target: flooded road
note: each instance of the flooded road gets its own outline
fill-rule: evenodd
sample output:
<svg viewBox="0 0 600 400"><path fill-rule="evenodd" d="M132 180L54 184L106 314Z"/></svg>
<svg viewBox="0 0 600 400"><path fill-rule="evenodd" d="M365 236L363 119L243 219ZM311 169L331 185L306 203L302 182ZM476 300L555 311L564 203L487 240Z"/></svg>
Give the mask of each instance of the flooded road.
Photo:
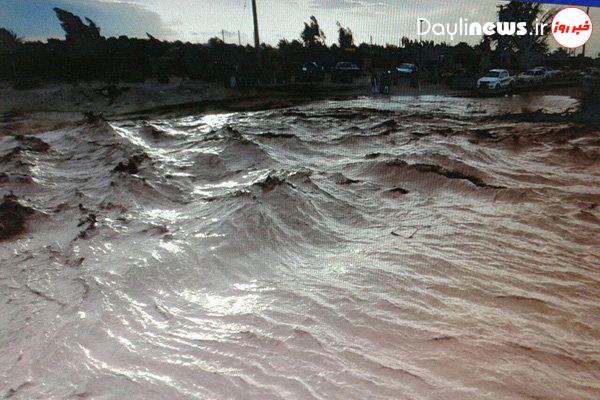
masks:
<svg viewBox="0 0 600 400"><path fill-rule="evenodd" d="M494 119L495 115L528 111L562 112L577 105L573 98L557 96L470 99L425 96L321 102L292 108L257 112L166 117L87 124L28 137L0 138L0 187L5 215L22 215L23 225L15 219L15 235L0 243L0 396L16 399L483 399L598 399L600 391L600 132L587 126L514 122Z"/></svg>

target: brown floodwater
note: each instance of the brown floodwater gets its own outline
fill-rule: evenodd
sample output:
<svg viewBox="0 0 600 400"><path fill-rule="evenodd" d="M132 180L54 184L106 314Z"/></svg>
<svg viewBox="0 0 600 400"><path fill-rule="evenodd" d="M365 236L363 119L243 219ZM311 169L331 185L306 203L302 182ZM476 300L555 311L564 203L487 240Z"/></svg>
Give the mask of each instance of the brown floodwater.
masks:
<svg viewBox="0 0 600 400"><path fill-rule="evenodd" d="M26 138L0 137L0 195L5 196L0 214L11 219L13 230L0 244L0 395L14 399L527 399L600 399L600 132L591 126L513 122L494 116L529 111L563 112L578 105L568 96L505 97L474 99L423 96L319 102L293 108L264 111L156 117L73 126Z"/></svg>

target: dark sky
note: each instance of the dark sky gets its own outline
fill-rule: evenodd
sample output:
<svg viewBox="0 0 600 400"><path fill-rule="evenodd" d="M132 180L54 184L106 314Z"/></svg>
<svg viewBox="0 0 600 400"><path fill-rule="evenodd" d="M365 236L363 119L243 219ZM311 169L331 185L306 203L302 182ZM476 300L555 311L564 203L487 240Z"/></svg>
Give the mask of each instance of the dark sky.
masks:
<svg viewBox="0 0 600 400"><path fill-rule="evenodd" d="M212 36L225 34L226 42L237 42L239 29L243 43L252 42L252 15L249 0L0 0L0 25L15 31L18 35L30 39L45 39L49 37L65 37L52 11L52 7L59 7L92 19L101 27L103 36L114 36L123 35L145 37L146 31L161 39L205 42ZM444 0L257 0L260 18L262 41L274 44L281 38L293 39L298 38L304 22L313 14L318 18L330 44L336 40L336 21L353 29L357 41L369 42L372 35L374 43L398 43L402 36L416 38L417 17L426 17L433 22L454 23L461 17L480 22L495 21L496 6L502 2L494 0ZM595 38L596 34L592 38L588 47L594 54L600 51L600 42ZM600 10L594 10L592 16L595 21L600 21ZM463 38L456 39L476 43L480 38ZM436 41L451 41L446 37L436 37Z"/></svg>

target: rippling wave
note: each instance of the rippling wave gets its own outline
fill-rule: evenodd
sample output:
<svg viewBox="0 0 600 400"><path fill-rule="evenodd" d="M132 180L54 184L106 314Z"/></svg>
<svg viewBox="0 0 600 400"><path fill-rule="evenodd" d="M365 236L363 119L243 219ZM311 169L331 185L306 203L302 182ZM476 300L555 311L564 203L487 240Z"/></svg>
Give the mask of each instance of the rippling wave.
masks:
<svg viewBox="0 0 600 400"><path fill-rule="evenodd" d="M496 115L513 111L514 101L502 98L464 100L425 96L419 99L329 101L281 110L205 115L168 116L83 124L38 135L0 138L0 214L11 217L10 235L0 245L0 397L22 399L103 399L108 398L181 399L598 399L600 388L600 134L594 127L571 124L534 124L495 119ZM541 97L538 104L554 113L573 106L569 98Z"/></svg>

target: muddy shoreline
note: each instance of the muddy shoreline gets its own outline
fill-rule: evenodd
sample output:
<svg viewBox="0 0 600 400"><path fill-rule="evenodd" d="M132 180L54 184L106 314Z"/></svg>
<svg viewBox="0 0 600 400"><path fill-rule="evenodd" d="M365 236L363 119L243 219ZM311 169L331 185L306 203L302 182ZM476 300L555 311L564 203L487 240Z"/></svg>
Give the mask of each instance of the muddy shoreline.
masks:
<svg viewBox="0 0 600 400"><path fill-rule="evenodd" d="M367 80L363 79L353 85L335 85L329 84L268 87L236 90L224 88L220 85L186 81L175 82L168 84L149 83L128 85L108 85L99 82L75 85L53 84L30 90L16 90L5 83L0 83L0 94L3 99L0 105L0 135L30 134L63 128L86 119L86 115L118 120L133 118L145 119L149 116L182 115L192 113L258 111L304 105L316 101L330 100L369 99L380 97L372 94ZM579 109L558 114L525 107L522 111L493 117L499 119L527 122L569 122L595 125L600 124L600 97L598 93L575 87L571 88L545 88L534 92L499 96L504 97L519 96L522 102L527 102L528 96L553 95L569 96L580 101L581 105ZM417 89L403 85L393 88L392 96L418 97L439 95L449 97L476 99L482 97L473 91L453 90L443 85L424 84Z"/></svg>

